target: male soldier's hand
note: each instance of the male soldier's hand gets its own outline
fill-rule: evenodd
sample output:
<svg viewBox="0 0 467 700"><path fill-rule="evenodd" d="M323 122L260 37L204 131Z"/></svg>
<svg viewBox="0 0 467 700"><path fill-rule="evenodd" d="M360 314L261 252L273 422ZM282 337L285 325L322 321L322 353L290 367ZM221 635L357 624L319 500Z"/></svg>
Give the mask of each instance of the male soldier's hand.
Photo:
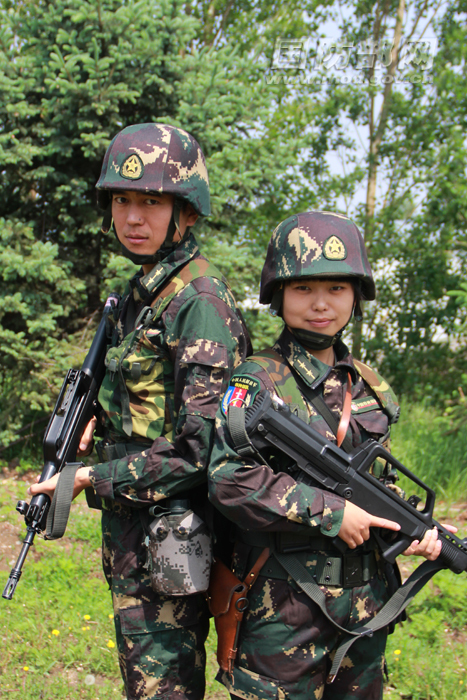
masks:
<svg viewBox="0 0 467 700"><path fill-rule="evenodd" d="M41 483L37 483L41 477L39 475L36 479L36 484L32 484L28 489L28 494L34 496L40 493L46 493L52 500L58 479L60 475L56 474L52 478ZM74 483L73 495L73 499L83 490L92 485L89 477L90 467L81 467L76 471Z"/></svg>
<svg viewBox="0 0 467 700"><path fill-rule="evenodd" d="M344 514L342 524L340 529L338 535L352 550L370 538L370 527L381 527L396 531L400 530L400 526L398 523L376 516L370 514L350 501L345 501Z"/></svg>
<svg viewBox="0 0 467 700"><path fill-rule="evenodd" d="M88 456L92 451L94 445L93 436L94 430L97 423L97 418L93 417L86 426L81 437L79 447L77 452L77 456Z"/></svg>

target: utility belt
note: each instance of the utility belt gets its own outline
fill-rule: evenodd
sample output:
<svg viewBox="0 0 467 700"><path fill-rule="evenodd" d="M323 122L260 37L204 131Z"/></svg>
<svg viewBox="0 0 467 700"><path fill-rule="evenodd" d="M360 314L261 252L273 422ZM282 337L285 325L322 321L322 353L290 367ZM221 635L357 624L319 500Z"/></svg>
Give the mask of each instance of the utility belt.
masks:
<svg viewBox="0 0 467 700"><path fill-rule="evenodd" d="M249 570L267 546L270 551L269 557L261 569L259 575L269 578L287 580L289 574L274 554L277 553L282 560L284 555L295 560L307 569L313 579L318 585L337 586L344 588L351 588L364 585L373 578L379 569L376 554L374 549L359 551L349 550L343 554L333 545L330 538L319 535L315 537L293 533L257 533L238 531L237 536L241 543L248 545L247 567Z"/></svg>
<svg viewBox="0 0 467 700"><path fill-rule="evenodd" d="M125 457L125 456L137 453L149 448L152 444L152 442L145 441L137 442L107 442L104 440L96 443L95 448L100 462L106 462Z"/></svg>

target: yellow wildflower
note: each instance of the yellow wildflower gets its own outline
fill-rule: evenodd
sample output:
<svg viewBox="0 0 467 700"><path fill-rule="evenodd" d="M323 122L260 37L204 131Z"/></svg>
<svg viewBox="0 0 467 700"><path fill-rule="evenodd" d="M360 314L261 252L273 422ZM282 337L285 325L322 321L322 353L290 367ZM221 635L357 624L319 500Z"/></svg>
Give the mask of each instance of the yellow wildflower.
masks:
<svg viewBox="0 0 467 700"><path fill-rule="evenodd" d="M61 635L60 634L60 631L56 629L53 629L52 631L52 635L57 636Z"/></svg>
<svg viewBox="0 0 467 700"><path fill-rule="evenodd" d="M91 618L91 616L87 614L85 614L84 617L85 620L90 620Z"/></svg>
<svg viewBox="0 0 467 700"><path fill-rule="evenodd" d="M113 648L115 647L115 643L111 640L108 640L107 645L108 648Z"/></svg>

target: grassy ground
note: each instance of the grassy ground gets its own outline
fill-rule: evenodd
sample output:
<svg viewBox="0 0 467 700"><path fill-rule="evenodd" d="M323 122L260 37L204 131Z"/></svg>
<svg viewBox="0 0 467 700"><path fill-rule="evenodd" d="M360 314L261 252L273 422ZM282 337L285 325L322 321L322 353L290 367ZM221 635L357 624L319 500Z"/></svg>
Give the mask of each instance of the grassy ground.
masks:
<svg viewBox="0 0 467 700"><path fill-rule="evenodd" d="M23 576L12 601L0 600L0 698L80 700L122 700L122 688L115 649L110 595L101 573L99 513L88 510L83 497L73 505L66 537L54 543L38 539L25 564ZM387 652L389 676L384 700L455 700L467 697L467 585L465 574L457 576L447 571L438 574L409 607L409 620L390 637ZM460 525L466 535L467 505L463 499L467 482L466 456L467 444L464 435L446 439L443 424L432 414L414 409L397 430L394 450L397 455L407 455L406 464L435 486L444 499L438 504L436 517ZM8 470L0 480L0 592L19 551L24 530L20 517L14 509L18 498L25 498L29 475L21 475L21 470ZM208 651L208 700L218 700L229 697L214 679L217 666L215 659L215 635L211 632ZM415 565L414 561L401 557L405 577Z"/></svg>
<svg viewBox="0 0 467 700"><path fill-rule="evenodd" d="M61 541L49 542L37 538L24 566L23 574L12 601L0 600L0 632L1 640L0 667L0 698L83 700L121 700L123 688L117 662L110 595L101 571L100 556L100 530L99 513L88 509L81 495L73 505L66 536ZM16 561L24 531L20 517L14 509L18 499L26 497L29 476L20 476L15 472L4 472L0 484L0 590L6 583L9 572ZM217 668L215 657L215 634L211 634L208 646L208 689L206 698L219 700L230 697L214 679Z"/></svg>

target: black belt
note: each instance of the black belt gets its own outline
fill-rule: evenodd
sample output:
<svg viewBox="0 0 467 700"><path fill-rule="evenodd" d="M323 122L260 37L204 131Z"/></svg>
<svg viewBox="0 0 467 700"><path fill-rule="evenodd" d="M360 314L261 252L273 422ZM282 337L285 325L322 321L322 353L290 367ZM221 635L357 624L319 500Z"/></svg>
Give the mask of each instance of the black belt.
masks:
<svg viewBox="0 0 467 700"><path fill-rule="evenodd" d="M254 531L247 531L237 528L235 537L242 542L257 547L269 547L281 553L287 554L298 552L323 550L332 552L337 555L342 553L332 544L334 538L320 534L312 535L290 532L283 532L265 533Z"/></svg>
<svg viewBox="0 0 467 700"><path fill-rule="evenodd" d="M275 556L274 552L288 557L297 559L307 570L318 585L337 586L344 588L351 588L363 585L372 579L378 571L378 565L375 550L355 552L351 550L342 554L332 545L331 538L319 535L315 537L303 536L292 533L262 533L241 531L237 533L241 541L252 546L248 558L248 567L256 560L264 547L270 547L271 554L261 570L260 575L272 579L286 580L290 576Z"/></svg>
<svg viewBox="0 0 467 700"><path fill-rule="evenodd" d="M99 458L99 462L106 462L122 458L128 455L135 454L143 451L151 446L153 442L134 442L128 443L124 442L106 443L104 440L96 443L95 448Z"/></svg>
<svg viewBox="0 0 467 700"><path fill-rule="evenodd" d="M320 552L310 552L306 559L298 554L290 555L299 559L309 572L318 585L337 586L344 588L351 588L363 585L372 579L377 572L378 568L375 552L366 552L362 554L352 555L353 554L336 556ZM269 578L287 580L288 573L272 554L261 570L260 575ZM253 548L254 552L252 559L262 550Z"/></svg>

